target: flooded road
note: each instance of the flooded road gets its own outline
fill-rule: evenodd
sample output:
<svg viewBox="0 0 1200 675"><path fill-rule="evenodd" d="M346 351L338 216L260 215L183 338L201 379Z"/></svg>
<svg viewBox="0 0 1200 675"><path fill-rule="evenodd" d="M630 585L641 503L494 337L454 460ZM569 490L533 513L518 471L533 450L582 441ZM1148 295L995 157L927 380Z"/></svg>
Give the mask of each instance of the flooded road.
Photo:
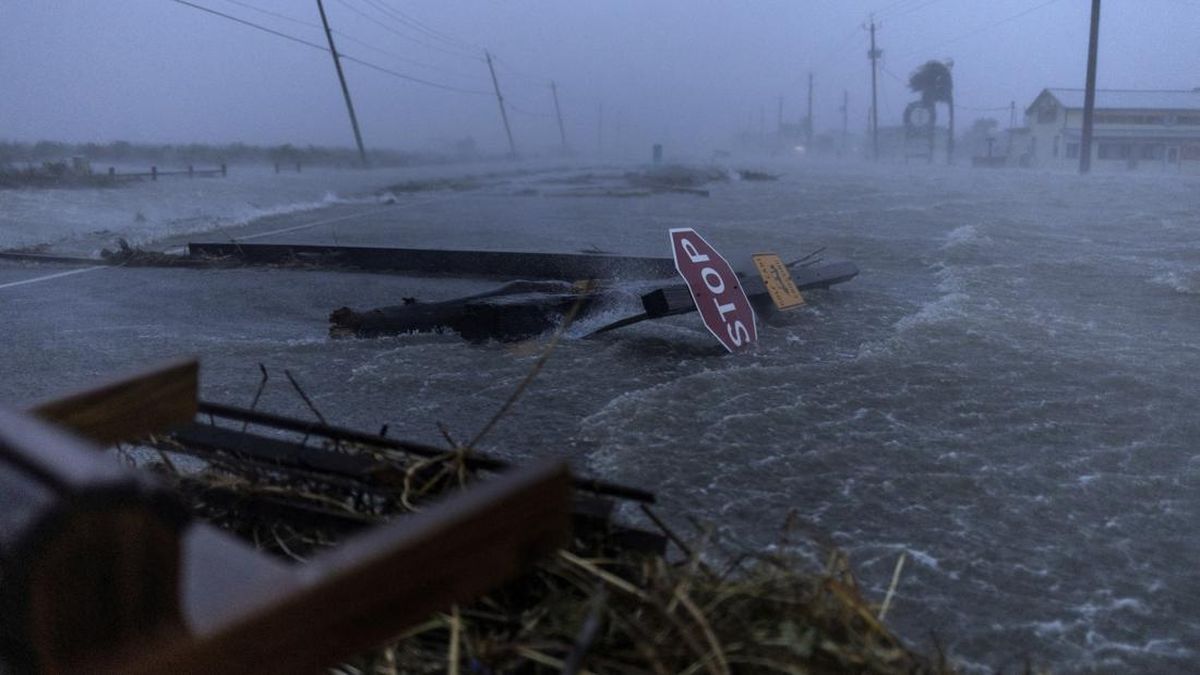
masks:
<svg viewBox="0 0 1200 675"><path fill-rule="evenodd" d="M566 455L581 470L658 490L667 512L718 524L725 538L755 546L773 545L790 511L847 550L871 597L881 598L900 552L910 556L889 618L914 645L929 647L931 632L954 658L993 668L1030 662L1060 670L1187 671L1200 658L1200 449L1200 178L1091 176L912 168L899 176L870 168L779 166L780 182L717 182L708 198L679 194L638 198L550 197L537 176L494 182L469 191L398 195L393 205L359 194L247 224L232 220L197 240L259 235L257 242L564 251L598 248L625 254L668 255L667 228L692 226L731 259L770 249L789 259L826 245L828 256L856 261L863 274L851 283L808 295L808 306L758 330L761 344L751 355L727 356L693 315L639 324L592 340L568 339L486 446L514 458ZM204 395L213 400L248 404L259 379L258 362L275 374L262 407L305 415L281 374L289 368L333 422L440 443L436 422L467 438L487 421L534 363L536 346L470 345L449 334L330 341L325 320L332 308L395 304L408 295L435 301L491 288L492 282L278 269L193 270L106 269L4 288L6 284L67 271L59 266L0 262L0 301L8 357L0 363L0 400L24 404L105 374L184 354L202 356ZM571 328L572 338L617 317Z"/></svg>

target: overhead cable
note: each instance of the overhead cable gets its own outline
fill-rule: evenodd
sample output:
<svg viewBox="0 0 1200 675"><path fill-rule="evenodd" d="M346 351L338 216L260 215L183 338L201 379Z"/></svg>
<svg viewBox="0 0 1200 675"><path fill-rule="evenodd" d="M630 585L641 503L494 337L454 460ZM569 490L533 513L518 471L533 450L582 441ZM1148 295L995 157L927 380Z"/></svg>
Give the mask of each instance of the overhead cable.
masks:
<svg viewBox="0 0 1200 675"><path fill-rule="evenodd" d="M353 62L365 67L411 82L443 90L461 93L480 95L492 95L487 91L463 88L444 84L406 74L339 51L338 55L343 60ZM170 0L175 2L273 35L297 43L328 53L330 52L328 47L272 29L268 27L185 0Z"/></svg>

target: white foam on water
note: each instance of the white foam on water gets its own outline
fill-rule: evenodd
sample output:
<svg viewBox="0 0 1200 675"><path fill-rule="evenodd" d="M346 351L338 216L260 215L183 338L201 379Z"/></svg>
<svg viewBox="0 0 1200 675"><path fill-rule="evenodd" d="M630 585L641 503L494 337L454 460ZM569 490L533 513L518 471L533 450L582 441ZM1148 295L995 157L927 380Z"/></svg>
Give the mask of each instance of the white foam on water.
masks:
<svg viewBox="0 0 1200 675"><path fill-rule="evenodd" d="M939 247L943 250L947 250L965 246L982 245L992 244L992 240L981 232L977 225L962 225L952 230L946 235L944 243Z"/></svg>
<svg viewBox="0 0 1200 675"><path fill-rule="evenodd" d="M1200 294L1200 270L1192 271L1175 270L1161 273L1149 279L1150 283L1168 288L1178 293L1186 295L1193 295Z"/></svg>

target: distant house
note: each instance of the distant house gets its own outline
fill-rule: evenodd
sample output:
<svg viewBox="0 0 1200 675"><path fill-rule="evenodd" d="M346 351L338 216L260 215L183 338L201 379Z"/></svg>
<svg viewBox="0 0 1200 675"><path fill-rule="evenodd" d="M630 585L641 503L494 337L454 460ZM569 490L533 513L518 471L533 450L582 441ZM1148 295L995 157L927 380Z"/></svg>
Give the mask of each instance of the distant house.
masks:
<svg viewBox="0 0 1200 675"><path fill-rule="evenodd" d="M1092 165L1096 169L1111 168L1174 171L1200 171L1200 89L1185 91L1097 90L1093 123ZM1044 89L1026 110L1026 134L1021 134L1014 151L1026 166L1073 168L1079 164L1085 93L1083 89Z"/></svg>

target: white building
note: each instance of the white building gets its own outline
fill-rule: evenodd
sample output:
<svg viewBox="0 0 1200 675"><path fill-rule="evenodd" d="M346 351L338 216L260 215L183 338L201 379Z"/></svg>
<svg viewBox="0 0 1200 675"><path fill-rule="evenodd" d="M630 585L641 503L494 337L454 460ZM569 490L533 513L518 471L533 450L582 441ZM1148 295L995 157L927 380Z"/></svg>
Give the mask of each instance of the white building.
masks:
<svg viewBox="0 0 1200 675"><path fill-rule="evenodd" d="M1111 168L1200 172L1200 88L1189 91L1096 90L1093 124L1092 165L1095 169ZM1026 134L1020 135L1015 151L1022 165L1052 168L1074 168L1078 166L1083 123L1084 89L1044 89L1026 110Z"/></svg>

